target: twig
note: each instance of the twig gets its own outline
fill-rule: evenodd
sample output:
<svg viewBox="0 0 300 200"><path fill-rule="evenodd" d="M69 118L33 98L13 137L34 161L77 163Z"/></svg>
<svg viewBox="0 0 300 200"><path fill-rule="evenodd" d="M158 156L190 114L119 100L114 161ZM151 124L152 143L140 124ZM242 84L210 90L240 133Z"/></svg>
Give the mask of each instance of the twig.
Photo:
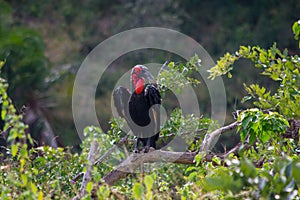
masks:
<svg viewBox="0 0 300 200"><path fill-rule="evenodd" d="M131 134L131 130L127 135L122 138L118 143L113 146L103 155L94 162L94 165L97 165L103 162L116 148L121 146L122 145L126 142L127 142L128 138ZM81 171L80 173L78 173L72 178L71 183L74 184L80 177L84 175L83 171L82 173Z"/></svg>
<svg viewBox="0 0 300 200"><path fill-rule="evenodd" d="M98 149L99 145L97 141L95 140L94 140L91 145L90 150L88 156L88 163L86 168L86 172L84 174L80 190L79 191L79 195L76 196L72 199L74 200L78 200L82 197L87 193L86 190L87 185L90 181L92 177L92 173L93 165L95 161L95 158L98 153Z"/></svg>
<svg viewBox="0 0 300 200"><path fill-rule="evenodd" d="M74 184L75 184L76 181L80 179L79 178L83 176L84 174L84 172L79 172L81 173L78 173L72 178L71 183Z"/></svg>
<svg viewBox="0 0 300 200"><path fill-rule="evenodd" d="M113 146L103 155L98 159L97 160L95 163L94 161L94 165L97 165L103 162L114 150L122 145L127 141L129 136L130 136L132 132L131 131L127 133L126 136L123 137L118 143Z"/></svg>

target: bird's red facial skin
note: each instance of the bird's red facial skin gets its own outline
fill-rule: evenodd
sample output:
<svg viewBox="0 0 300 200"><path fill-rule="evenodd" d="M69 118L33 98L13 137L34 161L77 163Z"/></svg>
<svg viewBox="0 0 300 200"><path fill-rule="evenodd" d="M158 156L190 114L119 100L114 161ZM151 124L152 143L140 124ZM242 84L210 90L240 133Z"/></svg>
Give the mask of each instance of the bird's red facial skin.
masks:
<svg viewBox="0 0 300 200"><path fill-rule="evenodd" d="M135 84L135 92L138 94L142 93L142 92L144 88L144 82L145 82L143 78L140 78L140 80L139 78Z"/></svg>
<svg viewBox="0 0 300 200"><path fill-rule="evenodd" d="M141 67L137 65L137 66L134 67L134 73L139 74L142 72L142 68Z"/></svg>
<svg viewBox="0 0 300 200"><path fill-rule="evenodd" d="M138 65L134 67L132 76L132 80L135 88L135 92L138 94L142 93L143 89L144 89L144 85L145 81L144 78L140 78L139 75L140 74L142 73L142 68Z"/></svg>

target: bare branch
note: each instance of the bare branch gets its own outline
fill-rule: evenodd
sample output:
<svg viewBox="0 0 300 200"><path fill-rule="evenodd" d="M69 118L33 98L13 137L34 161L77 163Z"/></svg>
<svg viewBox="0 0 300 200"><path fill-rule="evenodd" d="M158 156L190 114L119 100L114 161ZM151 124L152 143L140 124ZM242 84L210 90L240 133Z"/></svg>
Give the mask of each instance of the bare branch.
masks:
<svg viewBox="0 0 300 200"><path fill-rule="evenodd" d="M96 156L98 153L98 149L99 145L97 141L95 140L94 140L91 145L90 150L88 156L88 163L86 168L86 172L84 174L80 190L79 191L79 195L73 198L75 199L72 200L77 200L84 196L86 193L86 187L89 181L90 183L92 176L93 163L94 164Z"/></svg>
<svg viewBox="0 0 300 200"><path fill-rule="evenodd" d="M299 134L300 124L300 120L298 120L290 119L289 121L289 125L290 125L285 134L282 135L283 138L290 138L294 139L296 144L298 143L299 139Z"/></svg>
<svg viewBox="0 0 300 200"><path fill-rule="evenodd" d="M127 135L122 138L118 143L113 146L103 155L94 162L94 165L97 165L101 163L118 147L119 147L128 141L128 137L133 133L131 131L127 133ZM73 185L81 176L85 175L84 174L83 172L79 172L81 173L76 174L71 181Z"/></svg>
<svg viewBox="0 0 300 200"><path fill-rule="evenodd" d="M147 153L133 154L131 155L112 171L103 177L103 179L108 185L112 185L119 180L126 177L129 174L134 172L136 168L140 166L145 163L165 162L167 163L194 164L194 159L198 152L175 152L158 150L151 152ZM220 136L224 132L231 130L237 127L239 123L235 122L229 125L218 129L209 134L207 134L201 148L202 151L206 152L214 146L216 142L215 138ZM238 150L242 143L240 143L228 152L223 154L218 155L210 153L205 155L204 161L208 162L212 162L214 156L218 156L222 161L231 153L236 154Z"/></svg>
<svg viewBox="0 0 300 200"><path fill-rule="evenodd" d="M236 121L228 125L215 130L215 131L206 134L204 140L200 149L200 151L204 151L207 152L211 150L214 147L218 140L221 134L222 134L227 131L235 129L239 124L240 123Z"/></svg>
<svg viewBox="0 0 300 200"><path fill-rule="evenodd" d="M199 152L175 152L158 150L152 152L146 153L133 154L128 157L119 165L113 170L104 176L103 179L105 183L111 186L115 184L119 180L126 177L127 175L136 171L136 169L145 163L150 163L163 162L168 163L189 164L193 164L195 157ZM227 152L220 154L216 154L209 152L213 147L217 141L220 135L228 131L235 129L241 123L236 121L226 126L220 128L206 135L201 147L200 152L206 152L202 162L213 162L214 165L213 157L218 157L221 161L221 165L226 165L225 160L230 154L238 155L238 149L242 146L242 142L240 142L234 147ZM257 167L261 167L263 164L265 159L263 157L253 164ZM125 136L120 142L123 143L129 138ZM248 143L244 143L246 150L250 147ZM299 130L298 124L294 126ZM100 158L100 162L103 162L102 158ZM107 155L108 155L112 152L108 152Z"/></svg>
<svg viewBox="0 0 300 200"><path fill-rule="evenodd" d="M103 177L103 180L109 185L113 185L119 180L126 177L129 174L134 172L136 168L140 167L142 164L147 163L163 162L167 163L190 164L194 164L194 159L198 152L176 152L157 150L152 152L146 153L133 154L130 156L112 171ZM213 162L213 157L217 156L220 158L222 163L224 163L224 160L232 153L237 155L238 150L243 143L239 143L229 151L225 153L221 154L216 154L210 153L206 154L204 158L203 157L203 162Z"/></svg>
<svg viewBox="0 0 300 200"><path fill-rule="evenodd" d="M195 152L173 152L167 151L157 150L152 152L146 153L133 154L131 155L112 171L103 177L103 179L107 184L112 185L117 181L125 177L129 174L134 172L134 170L142 164L145 163L163 162L167 162L185 164L191 164L194 162L194 158L197 153Z"/></svg>

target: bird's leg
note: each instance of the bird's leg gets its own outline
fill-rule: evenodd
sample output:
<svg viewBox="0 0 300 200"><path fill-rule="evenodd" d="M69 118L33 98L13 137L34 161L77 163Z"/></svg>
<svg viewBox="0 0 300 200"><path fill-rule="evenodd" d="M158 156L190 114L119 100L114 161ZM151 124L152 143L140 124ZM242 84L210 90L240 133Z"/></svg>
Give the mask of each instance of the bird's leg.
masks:
<svg viewBox="0 0 300 200"><path fill-rule="evenodd" d="M155 136L152 136L150 140L151 140L150 143L150 147L153 147L151 148L156 149L156 142L157 138L156 140L157 135L153 135Z"/></svg>
<svg viewBox="0 0 300 200"><path fill-rule="evenodd" d="M139 153L138 144L139 146L140 138L137 138L135 142L134 154L135 153Z"/></svg>
<svg viewBox="0 0 300 200"><path fill-rule="evenodd" d="M150 148L150 138L147 138L147 142L144 150L144 153L148 153Z"/></svg>

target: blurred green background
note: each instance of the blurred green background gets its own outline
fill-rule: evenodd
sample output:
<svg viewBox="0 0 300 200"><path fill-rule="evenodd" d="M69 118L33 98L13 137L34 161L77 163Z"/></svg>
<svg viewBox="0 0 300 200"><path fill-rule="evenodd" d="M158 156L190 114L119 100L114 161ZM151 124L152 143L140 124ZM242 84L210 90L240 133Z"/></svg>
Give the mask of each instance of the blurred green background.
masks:
<svg viewBox="0 0 300 200"><path fill-rule="evenodd" d="M30 125L30 131L38 145L47 144L54 146L74 146L75 150L80 141L74 125L71 107L72 92L75 75L82 61L95 46L109 37L122 31L137 27L153 26L170 28L181 32L193 38L203 46L215 61L227 51L232 52L236 51L240 45L259 45L264 48L272 46L275 41L280 49L288 48L290 54L298 53L299 49L293 39L291 28L293 22L299 19L300 5L298 0L282 1L278 0L262 1L258 0L248 1L230 0L226 1L216 0L205 1L189 0L149 0L141 1L119 0L115 1L107 0L83 0L79 1L63 0L46 1L22 0L0 1L0 60L6 60L5 65L2 70L2 77L9 81L9 93L19 111L25 113L24 121ZM177 56L158 51L149 50L136 52L121 57L113 63L108 70L109 75L101 79L97 91L96 107L100 123L104 131L108 128L111 115L110 105L111 91L119 77L137 63L163 63L167 60L179 61ZM270 89L277 87L271 80L258 78L259 70L249 67L250 63L243 61L238 61L239 70L234 71L234 78L230 79L224 78L227 95L228 122L234 120L230 112L246 107L240 103L241 97L246 94L241 83L258 83ZM209 97L204 85L196 89L199 99L201 112L208 116L210 112ZM224 145L229 145L233 142L234 134L221 137Z"/></svg>

